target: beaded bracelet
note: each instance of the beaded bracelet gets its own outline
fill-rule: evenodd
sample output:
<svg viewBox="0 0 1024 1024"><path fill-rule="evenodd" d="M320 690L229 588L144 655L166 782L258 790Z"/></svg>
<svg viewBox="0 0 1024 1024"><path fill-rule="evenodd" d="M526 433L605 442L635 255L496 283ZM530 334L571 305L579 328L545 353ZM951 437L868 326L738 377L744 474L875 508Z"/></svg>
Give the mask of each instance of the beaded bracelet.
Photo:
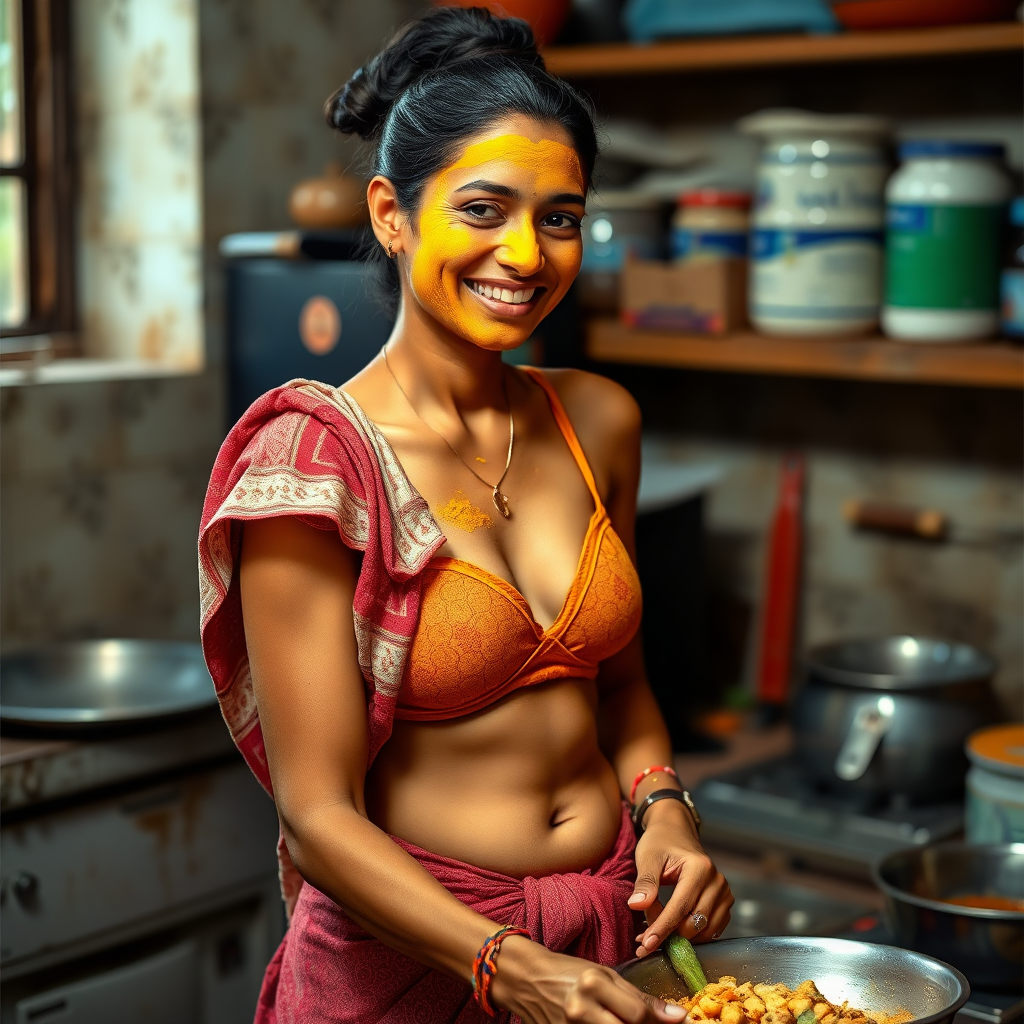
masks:
<svg viewBox="0 0 1024 1024"><path fill-rule="evenodd" d="M670 766L651 766L638 773L632 784L629 796L629 804L633 805L636 791L640 783L651 774L657 772L664 772L679 781L677 772Z"/></svg>
<svg viewBox="0 0 1024 1024"><path fill-rule="evenodd" d="M513 936L522 936L528 939L533 939L527 930L508 925L501 928L486 940L474 960L472 971L472 983L474 996L479 1005L490 1017L497 1016L497 1009L491 1004L489 990L494 976L497 972L496 960L501 944L504 940Z"/></svg>

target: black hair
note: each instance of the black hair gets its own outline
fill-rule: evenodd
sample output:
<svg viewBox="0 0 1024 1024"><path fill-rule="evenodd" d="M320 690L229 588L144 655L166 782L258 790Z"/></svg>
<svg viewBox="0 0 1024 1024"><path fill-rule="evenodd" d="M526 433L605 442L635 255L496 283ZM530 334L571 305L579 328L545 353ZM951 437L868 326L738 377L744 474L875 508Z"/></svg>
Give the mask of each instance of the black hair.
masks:
<svg viewBox="0 0 1024 1024"><path fill-rule="evenodd" d="M598 149L593 108L589 101L565 82L548 74L528 24L517 18L497 18L482 8L438 7L403 28L339 90L326 101L324 111L328 124L345 134L357 134L371 146L370 170L391 180L400 209L408 212L417 209L426 181L454 160L464 141L508 114L520 114L560 125L572 140L589 190ZM397 310L401 290L397 268L373 237L363 255L375 266L385 305L392 314Z"/></svg>

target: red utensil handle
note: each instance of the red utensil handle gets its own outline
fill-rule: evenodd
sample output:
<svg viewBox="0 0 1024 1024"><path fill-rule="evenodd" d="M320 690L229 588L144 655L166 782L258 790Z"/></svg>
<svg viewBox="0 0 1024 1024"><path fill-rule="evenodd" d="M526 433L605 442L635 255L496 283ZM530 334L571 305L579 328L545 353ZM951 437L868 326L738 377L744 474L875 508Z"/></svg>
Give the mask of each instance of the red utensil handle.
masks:
<svg viewBox="0 0 1024 1024"><path fill-rule="evenodd" d="M799 453L789 453L784 457L779 496L770 536L767 574L764 597L758 677L758 697L765 704L783 704L787 699L792 671L792 659L798 599L798 588L802 547L802 511L804 476L804 458Z"/></svg>

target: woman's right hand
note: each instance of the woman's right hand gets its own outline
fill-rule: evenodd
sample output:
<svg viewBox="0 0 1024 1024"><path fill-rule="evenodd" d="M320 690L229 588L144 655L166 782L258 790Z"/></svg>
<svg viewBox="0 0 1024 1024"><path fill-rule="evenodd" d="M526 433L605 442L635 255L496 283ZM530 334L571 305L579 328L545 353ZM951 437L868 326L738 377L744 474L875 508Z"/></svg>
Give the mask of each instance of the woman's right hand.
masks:
<svg viewBox="0 0 1024 1024"><path fill-rule="evenodd" d="M686 1016L684 1009L643 993L610 968L574 957L552 952L539 944L517 935L503 942L491 990L492 1000L496 1005L513 1011L530 1024L620 1024L679 1024Z"/></svg>

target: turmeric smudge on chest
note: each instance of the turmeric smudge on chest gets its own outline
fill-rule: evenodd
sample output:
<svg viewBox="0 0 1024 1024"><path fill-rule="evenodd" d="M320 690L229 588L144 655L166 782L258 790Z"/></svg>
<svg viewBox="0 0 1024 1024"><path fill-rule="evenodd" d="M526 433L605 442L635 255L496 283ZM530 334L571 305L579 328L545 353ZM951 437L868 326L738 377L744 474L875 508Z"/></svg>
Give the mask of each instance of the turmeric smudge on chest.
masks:
<svg viewBox="0 0 1024 1024"><path fill-rule="evenodd" d="M464 491L458 489L446 503L433 509L437 519L450 524L466 532L472 533L480 527L489 529L493 526L491 517L481 509L473 505Z"/></svg>

